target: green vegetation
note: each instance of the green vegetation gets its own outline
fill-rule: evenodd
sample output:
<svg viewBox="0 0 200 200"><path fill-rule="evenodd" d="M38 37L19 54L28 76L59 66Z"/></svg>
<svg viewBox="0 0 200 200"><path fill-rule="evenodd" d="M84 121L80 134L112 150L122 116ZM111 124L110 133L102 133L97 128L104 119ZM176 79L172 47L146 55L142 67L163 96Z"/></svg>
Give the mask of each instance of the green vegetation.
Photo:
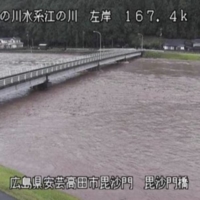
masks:
<svg viewBox="0 0 200 200"><path fill-rule="evenodd" d="M143 47L146 49L160 49L162 44L163 44L164 40L164 38L148 36L144 36L143 41ZM138 39L137 36L133 42L132 41L133 46L138 48L139 47L140 49L141 45L141 38Z"/></svg>
<svg viewBox="0 0 200 200"><path fill-rule="evenodd" d="M46 10L52 11L53 10L57 11L62 10L66 12L68 18L68 11L74 9L78 9L78 22L68 22L67 18L64 22L46 23L39 23L33 22L27 23L11 22L13 18L8 22L0 21L0 37L10 37L17 36L22 38L23 42L28 43L28 37L30 45L33 42L36 46L36 44L45 42L51 45L69 47L99 47L99 38L98 34L94 34L93 29L102 32L102 46L109 47L125 46L135 47L140 46L140 37L137 33L141 33L145 36L153 36L167 38L178 38L191 39L200 37L200 19L199 15L200 11L200 1L198 0L189 1L185 0L131 0L95 0L97 1L89 0L41 0L20 0L16 1L10 0L1 1L1 11L7 10L10 11L12 16L12 10L19 9L23 11L30 10L34 17L34 10L43 9L43 15ZM104 21L100 23L91 23L90 20L92 15L90 14L93 10L100 12L99 17L101 20L101 10L111 10L112 14L111 16L112 20L107 23ZM155 48L160 47L160 41L156 40L143 45L146 48L150 47ZM136 22L136 11L141 10L143 11L143 22ZM170 21L170 16L175 9L177 11L176 22ZM155 10L153 17L153 22L150 22L150 12L147 16L146 10ZM126 11L130 10L130 23L126 22ZM183 22L184 13L181 17L181 10L185 13L187 13L187 22ZM159 23L155 22L158 17L160 19Z"/></svg>
<svg viewBox="0 0 200 200"><path fill-rule="evenodd" d="M145 58L162 58L171 59L188 60L199 61L200 59L200 54L193 53L171 52L172 51L166 52L168 51L163 52L151 51L146 51L143 56Z"/></svg>
<svg viewBox="0 0 200 200"><path fill-rule="evenodd" d="M9 185L10 177L16 177L14 176L23 177L23 175L15 171L4 167L0 165L0 191L2 191L14 197L19 200L78 200L77 198L67 195L66 193L54 190L11 190L9 189Z"/></svg>

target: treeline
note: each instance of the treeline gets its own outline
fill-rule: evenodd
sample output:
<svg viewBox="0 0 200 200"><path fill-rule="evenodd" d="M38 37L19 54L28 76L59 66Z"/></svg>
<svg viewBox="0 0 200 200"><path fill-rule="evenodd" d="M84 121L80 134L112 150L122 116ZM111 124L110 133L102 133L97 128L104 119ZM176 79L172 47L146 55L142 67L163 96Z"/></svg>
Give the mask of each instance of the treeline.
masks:
<svg viewBox="0 0 200 200"><path fill-rule="evenodd" d="M68 19L68 11L74 9L78 10L78 22L68 22L67 19L63 22L47 23L36 23L31 22L27 23L11 22L4 22L2 13L0 17L0 37L20 37L27 44L35 43L36 44L43 42L53 45L58 45L70 47L97 47L99 44L98 34L94 34L93 29L102 33L102 46L110 47L113 46L136 46L140 44L138 32L146 36L156 36L159 38L178 38L191 39L200 37L200 0L115 0L34 0L20 0L16 1L10 0L0 0L1 4L0 11L11 11L16 9L24 11L28 10L32 11L40 9L47 10L53 10L57 12L61 10L66 12ZM101 16L102 11L109 10L111 11L111 20L100 22L102 23L92 23L90 20L92 16L91 12L94 10L101 13L98 15ZM142 13L137 10L142 10Z"/></svg>

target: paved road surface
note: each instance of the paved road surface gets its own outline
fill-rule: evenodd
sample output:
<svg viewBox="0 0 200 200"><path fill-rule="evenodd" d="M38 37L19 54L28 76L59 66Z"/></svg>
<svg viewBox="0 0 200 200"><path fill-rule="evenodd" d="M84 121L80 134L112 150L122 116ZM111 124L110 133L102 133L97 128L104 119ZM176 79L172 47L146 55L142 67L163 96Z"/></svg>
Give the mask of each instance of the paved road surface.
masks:
<svg viewBox="0 0 200 200"><path fill-rule="evenodd" d="M15 198L11 197L8 195L0 191L0 200L17 200Z"/></svg>

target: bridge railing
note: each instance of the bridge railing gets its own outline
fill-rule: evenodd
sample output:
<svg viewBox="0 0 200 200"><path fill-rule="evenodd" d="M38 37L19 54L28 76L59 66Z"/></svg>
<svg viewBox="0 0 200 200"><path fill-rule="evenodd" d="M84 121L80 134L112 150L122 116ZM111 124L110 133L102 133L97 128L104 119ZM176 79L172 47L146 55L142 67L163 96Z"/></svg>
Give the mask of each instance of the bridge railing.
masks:
<svg viewBox="0 0 200 200"><path fill-rule="evenodd" d="M103 60L114 57L127 55L129 54L136 53L136 51L126 50L117 50L119 51L106 52L96 53L77 60L70 61L62 63L59 63L49 66L19 73L11 74L8 76L0 78L0 88L5 87L5 86L27 81L28 79L32 79L40 77L51 74L68 69L70 69L80 65L86 64Z"/></svg>

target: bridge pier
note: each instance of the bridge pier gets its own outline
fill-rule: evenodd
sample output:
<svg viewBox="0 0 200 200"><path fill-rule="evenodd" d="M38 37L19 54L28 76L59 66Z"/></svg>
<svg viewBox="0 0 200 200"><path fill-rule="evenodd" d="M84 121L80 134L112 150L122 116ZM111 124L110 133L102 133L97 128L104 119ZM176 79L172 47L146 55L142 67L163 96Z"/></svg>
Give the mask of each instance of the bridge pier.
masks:
<svg viewBox="0 0 200 200"><path fill-rule="evenodd" d="M116 61L117 63L126 62L128 60L126 56L125 57L121 59Z"/></svg>
<svg viewBox="0 0 200 200"><path fill-rule="evenodd" d="M94 67L90 69L86 70L92 72L99 71L101 69L100 62L98 62L98 64Z"/></svg>
<svg viewBox="0 0 200 200"><path fill-rule="evenodd" d="M101 69L100 62L99 60L98 65L96 69L97 71Z"/></svg>
<svg viewBox="0 0 200 200"><path fill-rule="evenodd" d="M31 87L34 89L32 90L41 90L39 91L46 90L47 89L49 84L49 80L48 75L46 75L46 79L44 83Z"/></svg>

